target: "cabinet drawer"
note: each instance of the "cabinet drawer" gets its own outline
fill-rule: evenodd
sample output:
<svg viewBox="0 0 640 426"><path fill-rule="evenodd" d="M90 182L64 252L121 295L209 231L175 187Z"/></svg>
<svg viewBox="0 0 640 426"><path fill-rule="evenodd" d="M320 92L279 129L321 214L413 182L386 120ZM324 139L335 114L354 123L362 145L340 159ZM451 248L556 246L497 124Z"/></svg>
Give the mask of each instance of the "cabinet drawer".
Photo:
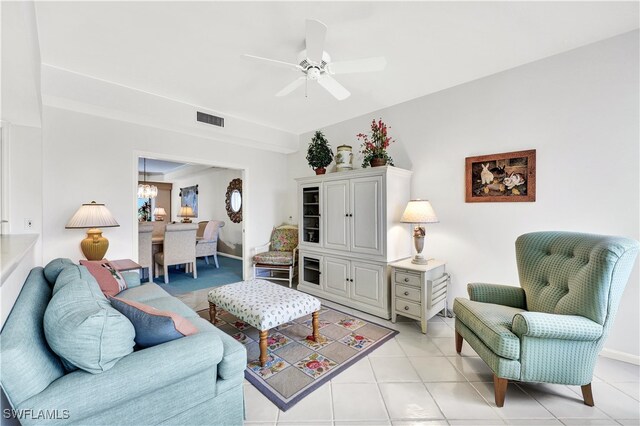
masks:
<svg viewBox="0 0 640 426"><path fill-rule="evenodd" d="M420 276L418 275L411 274L405 271L401 270L397 270L395 273L395 282L401 284L413 286L420 287Z"/></svg>
<svg viewBox="0 0 640 426"><path fill-rule="evenodd" d="M405 300L400 298L395 298L395 306L396 312L403 314L409 314L417 317L421 317L421 306L420 304Z"/></svg>
<svg viewBox="0 0 640 426"><path fill-rule="evenodd" d="M403 299L406 299L420 303L421 298L421 290L418 288L410 287L398 284L396 286L396 296Z"/></svg>

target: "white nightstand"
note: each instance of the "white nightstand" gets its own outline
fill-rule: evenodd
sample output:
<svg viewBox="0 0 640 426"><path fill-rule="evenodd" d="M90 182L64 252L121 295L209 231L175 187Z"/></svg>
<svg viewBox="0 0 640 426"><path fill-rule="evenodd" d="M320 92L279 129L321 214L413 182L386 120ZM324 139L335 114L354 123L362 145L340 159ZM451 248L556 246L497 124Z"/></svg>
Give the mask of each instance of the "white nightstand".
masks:
<svg viewBox="0 0 640 426"><path fill-rule="evenodd" d="M423 334L427 332L427 321L439 312L446 308L447 288L449 277L445 270L446 262L438 260L431 260L425 265L413 264L410 258L392 264L392 286L392 322L396 323L396 316L400 315L420 321Z"/></svg>

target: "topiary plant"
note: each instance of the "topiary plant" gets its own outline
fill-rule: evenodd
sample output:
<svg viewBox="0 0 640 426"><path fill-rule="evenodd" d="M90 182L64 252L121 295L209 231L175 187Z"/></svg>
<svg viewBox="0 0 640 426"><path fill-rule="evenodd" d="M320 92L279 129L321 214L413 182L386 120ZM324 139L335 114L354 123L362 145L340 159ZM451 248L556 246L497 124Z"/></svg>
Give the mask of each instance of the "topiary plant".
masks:
<svg viewBox="0 0 640 426"><path fill-rule="evenodd" d="M330 164L333 158L333 153L329 144L326 138L321 131L316 131L309 145L306 158L309 164L316 172L316 174L320 174L324 173L324 169Z"/></svg>

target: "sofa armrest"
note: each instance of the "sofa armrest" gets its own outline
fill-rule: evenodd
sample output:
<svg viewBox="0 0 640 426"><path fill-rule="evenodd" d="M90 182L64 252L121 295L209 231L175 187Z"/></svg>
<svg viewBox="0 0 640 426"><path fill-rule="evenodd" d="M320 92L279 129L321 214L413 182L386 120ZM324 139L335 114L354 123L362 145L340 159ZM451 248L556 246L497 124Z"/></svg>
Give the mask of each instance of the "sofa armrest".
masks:
<svg viewBox="0 0 640 426"><path fill-rule="evenodd" d="M470 300L479 302L496 304L513 307L521 309L526 309L525 291L520 287L504 285L481 283L469 283L467 288Z"/></svg>
<svg viewBox="0 0 640 426"><path fill-rule="evenodd" d="M601 337L603 332L603 326L585 317L573 315L563 315L538 312L522 312L515 315L512 322L512 331L520 337L526 336L540 338L569 340L592 341Z"/></svg>
<svg viewBox="0 0 640 426"><path fill-rule="evenodd" d="M215 395L215 383L217 375L217 365L222 359L223 347L219 337L214 333L203 332L135 352L122 358L109 370L99 374L92 374L79 369L54 381L43 391L20 404L18 408L47 409L64 409L69 411L70 421L76 421L109 408L118 406L122 403L153 392L180 381L197 373L210 370L212 381L208 385L211 390L211 396Z"/></svg>
<svg viewBox="0 0 640 426"><path fill-rule="evenodd" d="M138 272L128 271L126 271L121 273L126 283L128 288L136 287L140 285L141 284L140 275Z"/></svg>

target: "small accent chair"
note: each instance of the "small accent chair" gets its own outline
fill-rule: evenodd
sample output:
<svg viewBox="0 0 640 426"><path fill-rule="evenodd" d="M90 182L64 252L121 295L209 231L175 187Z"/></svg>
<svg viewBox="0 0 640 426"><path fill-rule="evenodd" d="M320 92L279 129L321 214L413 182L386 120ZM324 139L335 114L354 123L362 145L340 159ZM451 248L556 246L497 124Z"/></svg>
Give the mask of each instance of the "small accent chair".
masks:
<svg viewBox="0 0 640 426"><path fill-rule="evenodd" d="M278 280L287 281L291 289L296 270L298 243L298 227L294 225L282 225L273 228L270 240L270 242L258 247L253 250L253 262L254 278L262 278L270 280Z"/></svg>
<svg viewBox="0 0 640 426"><path fill-rule="evenodd" d="M151 281L153 274L152 238L153 226L151 222L143 222L138 224L138 264L143 268L147 268L148 281Z"/></svg>
<svg viewBox="0 0 640 426"><path fill-rule="evenodd" d="M591 388L594 367L599 353L613 324L616 312L640 246L637 241L624 238L566 232L536 232L520 236L516 241L516 257L521 287L474 283L467 285L470 299L456 298L454 303L456 352L461 353L464 338L494 372L495 403L499 407L503 406L509 380L528 382L541 382L581 386L584 404L594 406Z"/></svg>
<svg viewBox="0 0 640 426"><path fill-rule="evenodd" d="M209 260L208 256L213 256L215 263L217 269L219 266L217 255L217 246L220 229L226 225L224 221L213 220L211 221L203 221L199 222L196 237L197 238L196 245L196 257L205 257L206 264L209 265Z"/></svg>
<svg viewBox="0 0 640 426"><path fill-rule="evenodd" d="M193 271L193 278L197 279L196 256L196 235L198 224L181 224L167 224L166 227L163 246L163 252L155 253L155 278L158 278L160 266L163 266L164 280L165 284L169 283L168 265L172 265L187 264L186 273Z"/></svg>

